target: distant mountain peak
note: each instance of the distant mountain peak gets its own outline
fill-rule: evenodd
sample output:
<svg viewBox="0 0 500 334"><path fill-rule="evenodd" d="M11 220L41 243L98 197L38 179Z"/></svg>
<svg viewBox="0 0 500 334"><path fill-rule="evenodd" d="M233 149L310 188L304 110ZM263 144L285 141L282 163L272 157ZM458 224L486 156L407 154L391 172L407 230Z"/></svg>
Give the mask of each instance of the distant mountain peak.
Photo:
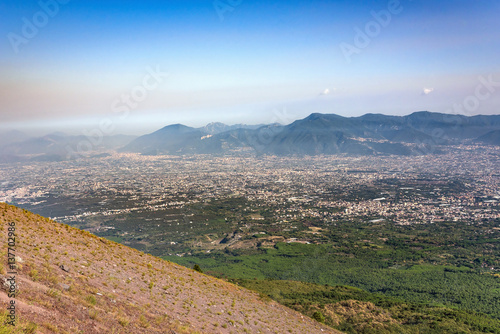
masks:
<svg viewBox="0 0 500 334"><path fill-rule="evenodd" d="M304 119L316 119L321 117L326 114L319 113L315 112L317 113L312 113Z"/></svg>
<svg viewBox="0 0 500 334"><path fill-rule="evenodd" d="M156 132L175 131L189 131L194 130L196 129L179 123L175 123L177 124L168 125L164 127L157 131Z"/></svg>
<svg viewBox="0 0 500 334"><path fill-rule="evenodd" d="M168 125L163 128L191 128L187 126L179 123L175 123L175 124Z"/></svg>
<svg viewBox="0 0 500 334"><path fill-rule="evenodd" d="M336 114L312 113L304 119L303 120L311 121L322 120L327 120L344 119L348 119L351 117L346 117Z"/></svg>
<svg viewBox="0 0 500 334"><path fill-rule="evenodd" d="M161 154L185 154L194 153L231 154L235 152L254 152L258 154L288 155L293 154L307 155L334 154L373 155L373 154L418 155L442 151L437 146L461 143L473 140L489 132L500 129L500 115L492 116L458 117L447 117L452 115L422 111L418 111L406 116L391 116L380 114L368 114L357 117L346 117L336 114L313 113L305 118L284 126L277 125L249 126L239 124L230 126L217 122L212 122L201 128L196 129L177 124L137 139L124 149L134 152L157 152ZM494 142L495 132L488 136L490 142Z"/></svg>
<svg viewBox="0 0 500 334"><path fill-rule="evenodd" d="M206 127L211 126L227 126L227 125L221 122L211 122L207 124Z"/></svg>

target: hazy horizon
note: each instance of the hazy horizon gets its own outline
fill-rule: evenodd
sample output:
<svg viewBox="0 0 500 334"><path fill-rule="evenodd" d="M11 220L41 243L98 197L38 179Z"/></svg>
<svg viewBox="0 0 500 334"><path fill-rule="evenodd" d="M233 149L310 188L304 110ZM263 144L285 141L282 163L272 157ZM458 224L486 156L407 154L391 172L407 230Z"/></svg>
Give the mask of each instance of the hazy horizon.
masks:
<svg viewBox="0 0 500 334"><path fill-rule="evenodd" d="M174 122L160 125L158 124L154 126L134 128L128 127L121 127L122 132L112 131L109 134L103 133L104 136L124 135L133 136L140 136L157 131L167 126L178 124L193 128L201 128L214 123L220 123L228 126L243 125L247 126L266 125L277 123L285 126L302 119L314 113L311 113L301 118L288 118L290 115L286 113L276 113L273 119L287 120L287 122L280 122L279 120L267 123L245 123L241 122L227 123L215 120L198 125L198 122L192 122L195 124ZM99 128L99 124L94 124L94 129L90 123L85 126L85 124L79 126L75 124L73 128L56 127L52 128L48 127L34 127L29 131L16 128L2 128L0 123L0 129L7 133L12 132L19 132L30 137L40 137L55 134L61 134L71 136L85 135L84 131L91 131ZM430 112L428 111L415 111L411 113L402 115L392 115L380 113L366 113L359 115L346 116L339 114L336 115L347 117L358 117L370 114L376 114L388 116L407 116L417 112ZM454 113L450 113L450 115L471 116L489 116L500 115L500 114L484 115L485 114L465 115ZM323 114L336 114L334 113L320 113Z"/></svg>
<svg viewBox="0 0 500 334"><path fill-rule="evenodd" d="M498 54L500 50L500 24L497 19L500 3L493 1L394 1L279 1L271 3L263 1L204 1L134 2L102 1L97 4L63 0L36 1L3 3L0 8L5 18L0 27L3 37L0 46L0 130L15 129L29 132L78 131L95 128L102 122L113 123L113 134L150 132L169 124L180 123L197 128L215 120L227 124L289 123L315 112L354 116L370 113L405 115L420 110L468 115L500 113Z"/></svg>

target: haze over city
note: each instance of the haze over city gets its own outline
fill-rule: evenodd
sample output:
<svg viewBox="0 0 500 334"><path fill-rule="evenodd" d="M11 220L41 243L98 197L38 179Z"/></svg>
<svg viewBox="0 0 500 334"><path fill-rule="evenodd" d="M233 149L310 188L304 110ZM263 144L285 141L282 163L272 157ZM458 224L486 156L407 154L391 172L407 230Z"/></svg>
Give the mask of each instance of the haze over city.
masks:
<svg viewBox="0 0 500 334"><path fill-rule="evenodd" d="M498 113L500 73L498 63L500 44L499 1L478 1L239 1L102 1L98 2L42 0L0 3L2 14L0 52L0 130L14 129L34 133L61 131L77 134L84 128L96 127L103 119L112 121L116 133L142 134L172 123L201 126L213 121L254 124L278 122L286 124L315 112L357 116L368 113L406 115L418 110L469 115Z"/></svg>

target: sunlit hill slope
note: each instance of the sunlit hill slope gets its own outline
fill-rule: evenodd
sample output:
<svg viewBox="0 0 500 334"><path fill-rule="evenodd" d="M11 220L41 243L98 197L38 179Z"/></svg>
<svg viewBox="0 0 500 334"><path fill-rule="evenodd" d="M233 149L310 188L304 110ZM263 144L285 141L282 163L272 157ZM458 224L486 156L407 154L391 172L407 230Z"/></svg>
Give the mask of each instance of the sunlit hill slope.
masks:
<svg viewBox="0 0 500 334"><path fill-rule="evenodd" d="M0 333L233 333L336 333L332 329L281 305L260 297L257 293L140 252L122 245L100 238L83 231L61 224L9 205L0 202L0 219L4 231L1 243L2 264L0 268L3 288L0 293L2 323ZM8 297L8 281L11 269L7 264L8 252L8 224L15 223L16 243L15 247L17 296L13 298ZM6 305L15 299L16 311L16 326L4 325L8 314Z"/></svg>

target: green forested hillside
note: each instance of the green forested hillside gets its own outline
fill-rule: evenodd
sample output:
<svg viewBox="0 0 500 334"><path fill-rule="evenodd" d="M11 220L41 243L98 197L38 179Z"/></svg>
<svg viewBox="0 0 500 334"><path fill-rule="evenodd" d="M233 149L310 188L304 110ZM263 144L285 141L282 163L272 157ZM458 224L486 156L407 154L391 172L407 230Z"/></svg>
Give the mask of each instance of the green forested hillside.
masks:
<svg viewBox="0 0 500 334"><path fill-rule="evenodd" d="M500 320L489 317L483 314L454 309L448 307L427 305L420 303L411 303L377 294L369 293L360 289L344 286L335 286L321 285L292 281L270 280L240 280L234 280L234 282L246 287L257 291L288 306L326 323L331 326L349 333L496 333L500 332Z"/></svg>
<svg viewBox="0 0 500 334"><path fill-rule="evenodd" d="M401 326L412 333L425 332L447 333L500 332L500 274L498 262L500 258L497 222L491 221L477 225L455 222L444 222L428 225L395 226L388 223L366 223L346 222L322 234L322 244L286 243L282 242L270 247L258 242L253 247L206 252L194 252L189 256L168 256L169 260L188 266L198 265L206 272L216 276L239 280L240 284L250 287L312 316L315 310L320 311L322 305L333 304L346 300L372 303L382 311L389 312L397 322L383 330L402 332ZM336 328L353 332L360 332L358 327L349 328L349 321L356 323L353 318L347 322L338 321ZM356 287L347 289L347 297L339 297L339 288L324 288L325 284L334 287L339 285ZM282 290L282 280L314 283L319 285L288 284L285 294ZM315 287L309 292L304 292L304 286ZM334 314L337 305L331 307L330 313ZM255 278L261 284L253 283Z"/></svg>

